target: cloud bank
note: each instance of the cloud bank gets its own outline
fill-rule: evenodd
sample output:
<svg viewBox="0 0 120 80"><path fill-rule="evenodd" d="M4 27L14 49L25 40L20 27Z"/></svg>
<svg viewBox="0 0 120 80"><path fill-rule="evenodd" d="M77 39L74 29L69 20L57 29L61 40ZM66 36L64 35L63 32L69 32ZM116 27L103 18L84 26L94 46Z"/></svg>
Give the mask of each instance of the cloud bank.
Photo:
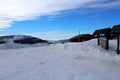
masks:
<svg viewBox="0 0 120 80"><path fill-rule="evenodd" d="M120 1L118 0L110 1L112 0L0 0L0 29L10 27L11 25L14 21L22 21L36 19L39 17L45 16L56 15L57 15L63 12L63 11L75 9L80 8L84 9L85 8L104 8L102 9L106 8L107 9L116 8L120 7Z"/></svg>
<svg viewBox="0 0 120 80"><path fill-rule="evenodd" d="M78 34L76 33L75 33L67 31L68 32L64 31L50 31L48 32L43 32L39 33L41 32L28 34L25 35L30 35L41 38L47 40L47 39L51 40L55 40L68 39ZM50 36L51 35L53 36Z"/></svg>

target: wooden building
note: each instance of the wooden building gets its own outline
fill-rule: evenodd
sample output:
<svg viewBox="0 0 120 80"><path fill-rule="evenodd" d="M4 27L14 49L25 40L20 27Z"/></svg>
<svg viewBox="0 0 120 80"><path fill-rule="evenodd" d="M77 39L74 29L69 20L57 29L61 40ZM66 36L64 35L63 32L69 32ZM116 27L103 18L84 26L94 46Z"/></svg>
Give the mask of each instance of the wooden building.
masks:
<svg viewBox="0 0 120 80"><path fill-rule="evenodd" d="M110 33L113 34L115 34L117 37L117 51L116 49L117 54L120 54L120 25L117 25L113 26L113 27Z"/></svg>
<svg viewBox="0 0 120 80"><path fill-rule="evenodd" d="M111 28L103 28L105 29L100 29L96 30L93 34L96 38L97 36L98 41L98 45L99 45L104 48L104 49L109 50L109 41Z"/></svg>
<svg viewBox="0 0 120 80"><path fill-rule="evenodd" d="M78 35L74 37L69 39L70 42L81 42L89 40L94 38L94 36L89 34L81 34L83 35Z"/></svg>

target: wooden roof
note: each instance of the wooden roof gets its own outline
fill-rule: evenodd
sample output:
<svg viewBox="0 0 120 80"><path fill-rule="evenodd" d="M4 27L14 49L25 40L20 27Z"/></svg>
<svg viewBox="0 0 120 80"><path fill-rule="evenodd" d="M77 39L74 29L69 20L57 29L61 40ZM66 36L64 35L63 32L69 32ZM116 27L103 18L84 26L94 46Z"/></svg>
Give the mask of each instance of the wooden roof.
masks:
<svg viewBox="0 0 120 80"><path fill-rule="evenodd" d="M113 26L113 27L110 33L114 33L112 34L116 33L119 33L120 35L120 25L117 25Z"/></svg>
<svg viewBox="0 0 120 80"><path fill-rule="evenodd" d="M112 28L105 28L103 29L94 30L96 31L92 34L94 35L105 34L106 34L110 33L111 29Z"/></svg>

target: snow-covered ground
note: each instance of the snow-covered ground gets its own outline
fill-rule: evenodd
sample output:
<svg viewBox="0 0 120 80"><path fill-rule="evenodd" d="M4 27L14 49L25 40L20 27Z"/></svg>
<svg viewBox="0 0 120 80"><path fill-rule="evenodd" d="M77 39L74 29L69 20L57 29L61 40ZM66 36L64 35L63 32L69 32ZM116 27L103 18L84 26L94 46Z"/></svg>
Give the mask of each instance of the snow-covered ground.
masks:
<svg viewBox="0 0 120 80"><path fill-rule="evenodd" d="M107 51L103 49L99 46L97 46L97 40L93 40L89 41L80 43L73 43L57 44L53 44L46 46L40 47L26 48L20 49L16 49L0 50L0 80L120 80L120 56L116 54L114 50L116 46L114 45L116 44L115 41L111 41L110 44L110 49L111 50Z"/></svg>
<svg viewBox="0 0 120 80"><path fill-rule="evenodd" d="M28 48L30 47L34 47L47 46L51 44L47 43L43 43L33 44L22 44L18 43L8 42L10 43L0 44L0 50L13 49Z"/></svg>

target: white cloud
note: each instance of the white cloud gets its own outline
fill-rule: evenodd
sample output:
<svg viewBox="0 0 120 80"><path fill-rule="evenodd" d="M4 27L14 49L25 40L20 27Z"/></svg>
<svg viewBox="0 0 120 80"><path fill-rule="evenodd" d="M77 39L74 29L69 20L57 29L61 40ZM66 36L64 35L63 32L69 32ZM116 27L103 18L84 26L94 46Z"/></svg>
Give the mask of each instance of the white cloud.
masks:
<svg viewBox="0 0 120 80"><path fill-rule="evenodd" d="M95 1L96 0L83 0L85 1L79 0L63 0L65 1L61 0L0 0L0 15L4 16L4 18L9 18L13 20L26 20L33 19L39 16L52 15L59 13L59 11L69 10L70 9L74 9L84 5L84 4Z"/></svg>
<svg viewBox="0 0 120 80"><path fill-rule="evenodd" d="M9 20L8 20L0 18L0 29L7 28L11 26L11 22L13 21Z"/></svg>
<svg viewBox="0 0 120 80"><path fill-rule="evenodd" d="M26 20L37 19L39 17L43 16L47 16L59 14L63 11L68 10L79 8L111 8L120 6L120 1L118 0L113 1L111 2L107 2L110 0L0 0L0 17L1 21L0 24L0 28L5 28L10 26L12 22L17 21L22 21Z"/></svg>
<svg viewBox="0 0 120 80"><path fill-rule="evenodd" d="M120 0L109 1L109 0L107 1L107 0L99 3L96 3L89 6L89 8L115 9L114 8L117 8L118 9L120 7ZM109 2L108 1L109 1Z"/></svg>

